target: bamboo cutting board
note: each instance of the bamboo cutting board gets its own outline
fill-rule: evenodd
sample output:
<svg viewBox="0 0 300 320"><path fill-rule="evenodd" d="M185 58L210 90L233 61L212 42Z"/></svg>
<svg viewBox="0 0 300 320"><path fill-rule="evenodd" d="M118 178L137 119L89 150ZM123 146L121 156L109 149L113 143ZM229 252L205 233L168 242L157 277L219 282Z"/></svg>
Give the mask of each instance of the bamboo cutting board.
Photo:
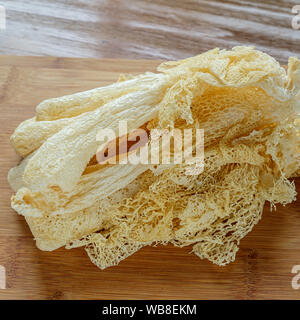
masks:
<svg viewBox="0 0 300 320"><path fill-rule="evenodd" d="M121 262L119 266L101 271L92 264L82 248L70 250L60 249L53 252L42 252L36 248L30 231L22 217L17 215L10 207L10 197L12 193L7 182L7 170L18 163L19 159L9 144L9 137L17 125L22 121L33 116L36 105L44 99L102 86L117 80L119 73L139 73L147 70L154 71L159 62L153 61L107 60L1 56L0 61L0 77L1 137L0 176L0 264L6 268L7 288L0 291L0 299L228 299L300 299L300 291L292 288L291 281L294 276L291 272L294 265L300 265L300 217L299 200L285 207L278 207L276 212L272 212L266 207L262 220L242 242L235 262L225 267L219 267L190 253L191 248L177 248L170 246L147 247ZM298 178L298 190L300 185Z"/></svg>

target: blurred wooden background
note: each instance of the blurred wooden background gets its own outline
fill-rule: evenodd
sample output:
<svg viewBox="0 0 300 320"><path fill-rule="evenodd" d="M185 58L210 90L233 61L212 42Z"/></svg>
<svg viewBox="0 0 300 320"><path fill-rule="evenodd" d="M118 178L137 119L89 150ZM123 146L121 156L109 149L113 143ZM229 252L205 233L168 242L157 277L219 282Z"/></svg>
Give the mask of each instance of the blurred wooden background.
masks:
<svg viewBox="0 0 300 320"><path fill-rule="evenodd" d="M6 7L7 21L6 30L0 30L0 54L65 56L76 57L116 58L141 59L179 59L194 55L213 47L228 48L238 45L254 45L272 55L285 64L288 56L300 54L300 30L293 30L291 24L292 19L295 15L290 11L294 5L300 4L300 0L224 0L220 1L198 0L191 1L177 0L173 1L165 0L129 0L32 0L28 1L20 0L0 0L0 4Z"/></svg>

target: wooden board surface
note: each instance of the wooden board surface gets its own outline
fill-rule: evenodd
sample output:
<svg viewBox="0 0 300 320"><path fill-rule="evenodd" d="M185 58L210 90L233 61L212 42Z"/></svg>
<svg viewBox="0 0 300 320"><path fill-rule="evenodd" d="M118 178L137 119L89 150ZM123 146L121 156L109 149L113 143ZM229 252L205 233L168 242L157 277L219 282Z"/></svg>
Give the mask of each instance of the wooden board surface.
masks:
<svg viewBox="0 0 300 320"><path fill-rule="evenodd" d="M162 0L115 0L111 1L103 0L32 0L28 1L20 0L2 0L0 4L6 8L6 30L0 30L0 54L35 55L43 55L73 57L81 57L146 59L181 59L215 47L228 48L238 45L254 45L272 55L284 63L289 56L299 54L300 30L292 29L292 19L297 15L291 11L295 5L300 4L299 0Z"/></svg>
<svg viewBox="0 0 300 320"><path fill-rule="evenodd" d="M92 264L82 248L70 250L60 249L53 252L42 252L36 248L31 234L23 218L15 213L10 207L10 197L12 193L7 182L7 170L17 164L19 159L9 144L9 136L20 122L34 115L35 106L42 100L48 98L101 86L115 81L120 73L135 73L156 69L157 61L106 60L0 56L0 106L1 110L0 125L0 182L0 264L7 269L7 290L0 290L1 299L171 299L285 299L289 298L300 299L300 290L294 290L290 284L294 276L291 272L293 265L300 265L300 210L298 201L272 212L266 207L262 220L248 236L243 240L235 262L225 267L218 267L189 253L191 248L175 248L171 246L146 247L124 261L117 266L101 271ZM298 189L300 191L300 184L298 179Z"/></svg>

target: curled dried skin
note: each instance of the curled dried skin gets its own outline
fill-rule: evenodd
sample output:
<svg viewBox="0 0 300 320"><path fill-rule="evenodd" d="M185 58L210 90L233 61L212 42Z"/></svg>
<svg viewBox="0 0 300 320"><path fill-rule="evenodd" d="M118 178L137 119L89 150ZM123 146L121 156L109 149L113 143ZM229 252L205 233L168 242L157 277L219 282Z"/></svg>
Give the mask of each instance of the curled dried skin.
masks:
<svg viewBox="0 0 300 320"><path fill-rule="evenodd" d="M154 118L158 110L156 105L159 100L159 91L160 85L158 84L151 90L143 92L133 93L123 96L88 114L84 118L74 122L61 130L50 138L38 149L36 154L30 160L25 169L24 176L24 180L32 191L39 191L44 189L48 186L58 186L65 192L71 191L77 184L86 166L90 160L96 153L98 146L96 139L98 131L103 128L109 128L117 132L119 121L124 119L128 120L128 130L130 131L139 127L151 119Z"/></svg>
<svg viewBox="0 0 300 320"><path fill-rule="evenodd" d="M36 192L32 192L29 188L25 187L20 188L14 196L12 196L11 203L12 207L20 214L26 216L31 216L40 217L46 214L49 215L66 214L79 211L89 207L98 201L125 187L131 182L148 169L148 167L144 165L137 166L135 165L120 165L116 166L108 166L85 175L81 176L76 188L72 190L72 192L64 193L58 188L48 188L45 193Z"/></svg>
<svg viewBox="0 0 300 320"><path fill-rule="evenodd" d="M201 258L206 258L219 265L225 265L233 261L238 250L239 242L260 220L264 203L268 200L272 203L289 203L295 199L295 186L284 177L289 171L289 165L284 161L284 155L279 156L281 160L276 159L281 142L280 137L286 136L290 139L288 143L292 149L296 142L293 138L296 129L290 123L276 127L264 129L249 136L239 137L229 143L230 132L223 140L222 144L210 147L206 152L206 170L199 176L185 176L178 166L167 170L157 176L151 185L121 205L114 208L113 227L104 230L105 239L112 234L113 243L119 243L125 252L130 251L132 242L138 245L160 241L170 241L177 246L184 246L194 244L193 252ZM118 255L112 257L111 251L106 251L104 243L98 239L101 235L91 235L75 245L86 245L88 251L92 250L91 261L101 268L115 265ZM271 183L265 179L265 174L269 172L272 178ZM125 248L122 236L126 234L128 249ZM282 169L274 172L275 162Z"/></svg>
<svg viewBox="0 0 300 320"><path fill-rule="evenodd" d="M49 215L45 214L41 217L25 216L26 220L36 241L36 244L40 250L47 251L51 251L66 245L71 242L76 243L76 240L80 239L102 228L105 224L105 220L109 220L109 216L113 214L112 207L114 205L120 204L123 200L133 195L144 185L144 181L138 177L137 179L130 183L124 188L115 192L104 199L98 200L89 207L84 209L80 209L77 211L69 212L62 215Z"/></svg>
<svg viewBox="0 0 300 320"><path fill-rule="evenodd" d="M109 102L126 94L137 91L150 89L156 81L160 81L163 76L162 74L147 73L134 77L125 81L120 81L104 87L97 88L87 91L61 97L46 100L39 104L36 109L36 117L37 121L50 121L64 118L68 118L76 116L89 111L92 111L104 105Z"/></svg>
<svg viewBox="0 0 300 320"><path fill-rule="evenodd" d="M47 139L63 128L80 118L80 115L95 110L108 102L128 93L140 90L146 90L152 86L154 81L160 81L163 75L147 73L144 75L137 76L127 81L118 82L108 86L94 89L89 91L47 100L41 103L37 108L36 117L24 121L17 127L10 139L12 145L19 154L24 157L40 147Z"/></svg>
<svg viewBox="0 0 300 320"><path fill-rule="evenodd" d="M146 244L171 242L178 246L193 245L194 254L220 265L224 265L234 260L240 241L260 219L264 202L269 201L273 207L278 203L287 204L296 198L295 185L287 179L299 173L299 130L295 123L299 117L299 60L291 58L286 72L273 58L250 47L237 47L230 51L215 49L183 61L163 63L158 69L162 73L152 86L150 77L147 89L141 90L135 87L132 92L123 91L113 96L112 101L104 101L105 89L98 90L104 96L87 93L55 99L38 107L39 118L52 122L73 118L75 124L68 124L44 140L25 166L11 171L11 180L18 191L11 204L21 213L25 214L40 248L44 250L51 250L66 244L68 248L84 245L92 262L102 269L116 264ZM203 173L192 176L185 175L186 164L149 166L150 170L138 172L128 171L128 178L119 188L115 188L123 171L117 167L86 166L95 152L96 129L115 126L117 121L130 118L133 130L146 123L147 128L205 128L205 164ZM127 187L139 180L143 181L136 190L119 201L104 205L105 197L123 192ZM95 179L107 173L106 187ZM147 115L142 122L138 120L145 111ZM17 177L23 176L22 169L25 175L21 182ZM110 210L99 211L104 206ZM25 185L27 189L18 188ZM36 213L41 216L33 217ZM80 226L78 233L77 222Z"/></svg>
<svg viewBox="0 0 300 320"><path fill-rule="evenodd" d="M64 127L68 125L77 119L76 117L72 118L65 118L57 120L51 121L37 121L36 118L32 118L21 123L16 129L10 139L11 144L17 152L19 154L24 157L25 157L40 147L45 141Z"/></svg>
<svg viewBox="0 0 300 320"><path fill-rule="evenodd" d="M86 122L81 120L78 124L77 132L79 136L81 131L80 124L85 131L89 130L87 134L81 136L80 141L76 140L76 144L86 145L84 150L77 150L77 154L76 158L71 156L72 152L69 147L64 147L66 145L72 147L72 143L75 139L74 135L67 133L76 129L71 125L66 128L67 132L63 130L61 134L58 134L49 139L49 143L43 145L39 154L46 154L47 158L43 162L39 159L41 156L36 155L34 161L30 161L25 173L24 178L32 189L41 190L46 184L53 185L57 185L66 191L71 189L78 182L79 177L91 156L95 153L95 143L91 146L93 141L89 138L93 133L93 138L96 134L95 130L96 126L92 128L83 124ZM269 68L261 75L261 70L258 72L259 76L254 76L254 66L256 63L256 68L263 68L266 63L260 65L259 54L257 51L250 49L240 55L236 53L238 50L231 52L233 62L228 61L230 55L221 51L218 55L218 61L225 61L222 65L228 68L227 73L231 75L225 78L220 76L225 86L237 86L237 83L243 83L239 86L253 86L261 80L271 79L270 81L276 81L281 84L283 89L286 91L284 85L287 80L286 72L271 59L273 64L274 70ZM166 105L170 105L169 101L173 96L169 96L169 92L173 90L177 91L172 86L167 92L160 106L162 109ZM198 66L198 62L199 58L195 57L190 60L193 65L194 74L198 77L199 71L203 66ZM250 64L248 72L242 73L243 67L243 60L246 54L253 56L247 63ZM120 103L119 99L123 99L124 103L131 100L130 95L126 95L112 102L113 104ZM92 117L99 119L99 113L105 106L96 110ZM66 161L74 163L73 167L64 165ZM156 88L156 94L161 93L161 85ZM143 98L151 96L149 89ZM115 107L108 104L106 109L113 109ZM139 97L132 94L135 100L139 100ZM147 120L154 118L154 114L150 115ZM57 147L63 144L64 151ZM34 183L34 180L39 181L43 180L43 183ZM190 99L183 104L189 104ZM32 172L34 168L35 173L34 178ZM43 170L44 163L48 164ZM174 97L182 95L180 92ZM228 78L235 79L230 82ZM172 69L167 72L173 73ZM113 127L111 124L107 123L106 126L109 125ZM173 70L176 75L177 70ZM174 79L174 75L170 78ZM179 82L183 82L180 78ZM237 82L236 76L239 80ZM99 125L96 127L99 129Z"/></svg>

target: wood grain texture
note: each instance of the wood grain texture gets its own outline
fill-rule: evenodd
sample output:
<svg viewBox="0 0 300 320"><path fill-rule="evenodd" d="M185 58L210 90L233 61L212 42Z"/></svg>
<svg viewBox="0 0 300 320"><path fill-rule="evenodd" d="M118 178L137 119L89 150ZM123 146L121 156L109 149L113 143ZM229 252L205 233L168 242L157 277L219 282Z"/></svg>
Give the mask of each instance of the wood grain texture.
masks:
<svg viewBox="0 0 300 320"><path fill-rule="evenodd" d="M1 110L0 127L0 182L0 264L7 269L7 290L0 290L1 299L137 299L300 299L300 290L293 290L291 284L293 275L291 271L294 265L300 265L300 210L298 201L272 212L266 207L262 220L242 242L235 262L225 267L218 267L189 253L191 248L176 248L172 246L146 247L114 267L101 271L92 264L82 248L70 250L60 249L53 252L42 252L36 248L30 231L22 217L17 215L10 207L10 197L12 193L7 182L7 171L19 161L9 143L9 137L17 125L23 120L33 116L35 107L40 101L47 98L89 89L116 81L120 72L135 73L156 69L157 61L108 60L1 56L0 61L0 106ZM296 180L298 191L300 190L300 181Z"/></svg>
<svg viewBox="0 0 300 320"><path fill-rule="evenodd" d="M300 30L292 30L291 23L294 14L290 11L294 5L299 4L297 0L222 0L217 1L205 0L173 0L132 0L128 1L120 0L75 0L33 0L29 1L17 0L1 0L0 4L5 6L7 15L7 29L0 31L0 54L35 55L47 55L54 56L139 59L179 59L195 55L214 47L229 48L238 45L254 45L277 58L280 62L286 63L288 56L299 55L300 49Z"/></svg>

